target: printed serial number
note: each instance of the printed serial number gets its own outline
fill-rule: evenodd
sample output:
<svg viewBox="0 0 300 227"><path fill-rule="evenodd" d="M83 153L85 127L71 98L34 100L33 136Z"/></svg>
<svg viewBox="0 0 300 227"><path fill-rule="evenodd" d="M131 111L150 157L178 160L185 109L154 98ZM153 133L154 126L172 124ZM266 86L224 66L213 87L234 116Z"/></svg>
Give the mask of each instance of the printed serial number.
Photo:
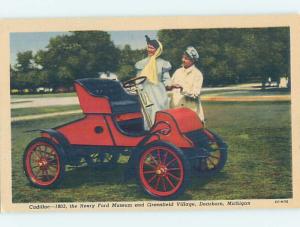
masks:
<svg viewBox="0 0 300 227"><path fill-rule="evenodd" d="M287 200L275 200L275 204L281 204L283 203L286 204L290 202Z"/></svg>

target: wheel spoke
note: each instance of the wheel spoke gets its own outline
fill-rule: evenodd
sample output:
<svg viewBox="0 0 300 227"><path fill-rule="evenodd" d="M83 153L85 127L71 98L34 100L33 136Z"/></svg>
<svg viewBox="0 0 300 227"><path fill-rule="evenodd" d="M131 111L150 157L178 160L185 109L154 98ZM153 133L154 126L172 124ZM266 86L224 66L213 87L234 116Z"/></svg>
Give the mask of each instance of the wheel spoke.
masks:
<svg viewBox="0 0 300 227"><path fill-rule="evenodd" d="M163 190L166 192L167 190L164 176L162 179Z"/></svg>
<svg viewBox="0 0 300 227"><path fill-rule="evenodd" d="M161 158L160 149L157 149L157 154L159 163L161 163Z"/></svg>
<svg viewBox="0 0 300 227"><path fill-rule="evenodd" d="M161 178L160 176L159 176L156 183L155 188L157 191Z"/></svg>
<svg viewBox="0 0 300 227"><path fill-rule="evenodd" d="M168 153L169 152L165 152L164 158L162 164L165 164L167 159Z"/></svg>
<svg viewBox="0 0 300 227"><path fill-rule="evenodd" d="M48 168L51 169L49 168L55 169L55 172L57 170L57 166L55 165L49 165Z"/></svg>
<svg viewBox="0 0 300 227"><path fill-rule="evenodd" d="M167 167L172 163L177 160L175 159L177 158L174 158L166 164L166 168Z"/></svg>
<svg viewBox="0 0 300 227"><path fill-rule="evenodd" d="M45 157L45 149L42 149L42 146L39 146L37 149L41 156L41 157ZM45 146L44 145L44 147L45 147Z"/></svg>
<svg viewBox="0 0 300 227"><path fill-rule="evenodd" d="M57 159L55 157L53 158L48 157L47 162L51 164L58 162L57 161Z"/></svg>
<svg viewBox="0 0 300 227"><path fill-rule="evenodd" d="M41 173L40 177L45 177L45 170L43 169L41 169Z"/></svg>
<svg viewBox="0 0 300 227"><path fill-rule="evenodd" d="M154 170L148 170L150 171L145 171L142 173L147 174L156 173L156 171Z"/></svg>
<svg viewBox="0 0 300 227"><path fill-rule="evenodd" d="M50 179L50 178L48 170L45 170L45 174L46 172L45 176L49 181Z"/></svg>
<svg viewBox="0 0 300 227"><path fill-rule="evenodd" d="M220 157L216 156L210 154L209 157L213 157L212 158L220 160Z"/></svg>
<svg viewBox="0 0 300 227"><path fill-rule="evenodd" d="M180 178L169 172L167 172L167 176L168 175L172 177L177 180L180 180Z"/></svg>
<svg viewBox="0 0 300 227"><path fill-rule="evenodd" d="M172 188L173 190L175 187L174 185L168 176L166 174L165 178Z"/></svg>
<svg viewBox="0 0 300 227"><path fill-rule="evenodd" d="M158 163L156 159L155 161L155 158L151 155L153 154L149 154L151 160L157 165Z"/></svg>
<svg viewBox="0 0 300 227"><path fill-rule="evenodd" d="M46 148L45 150L41 151L41 154L43 154L42 158L43 157L47 159L49 156L54 156L56 155L51 154L51 150L50 153L49 153Z"/></svg>
<svg viewBox="0 0 300 227"><path fill-rule="evenodd" d="M168 171L171 171L180 170L180 168L168 168Z"/></svg>
<svg viewBox="0 0 300 227"><path fill-rule="evenodd" d="M50 156L55 157L55 151L54 153L52 149L49 151L51 152L43 151L42 152L47 155L48 158Z"/></svg>
<svg viewBox="0 0 300 227"><path fill-rule="evenodd" d="M143 163L148 166L153 168L154 169L157 167L147 162Z"/></svg>
<svg viewBox="0 0 300 227"><path fill-rule="evenodd" d="M216 164L212 162L210 158L209 157L205 160L209 161L209 162L213 167L214 169L216 166Z"/></svg>
<svg viewBox="0 0 300 227"><path fill-rule="evenodd" d="M35 149L35 151L42 152L41 147L42 146L37 146Z"/></svg>
<svg viewBox="0 0 300 227"><path fill-rule="evenodd" d="M34 156L38 158L37 160L41 158L42 157L40 153L40 151L39 153L36 149L32 154L36 155Z"/></svg>
<svg viewBox="0 0 300 227"><path fill-rule="evenodd" d="M37 178L39 177L42 170L40 169L39 168L35 175Z"/></svg>
<svg viewBox="0 0 300 227"><path fill-rule="evenodd" d="M148 183L150 184L157 176L155 173L150 179L149 177Z"/></svg>

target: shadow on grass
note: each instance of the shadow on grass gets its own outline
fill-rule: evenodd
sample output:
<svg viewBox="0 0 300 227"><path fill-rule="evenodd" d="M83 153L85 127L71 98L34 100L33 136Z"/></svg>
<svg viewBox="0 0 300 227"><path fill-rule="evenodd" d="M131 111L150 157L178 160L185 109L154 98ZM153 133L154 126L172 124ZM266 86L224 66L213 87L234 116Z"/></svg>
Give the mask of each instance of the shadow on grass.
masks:
<svg viewBox="0 0 300 227"><path fill-rule="evenodd" d="M205 186L213 181L219 182L228 180L230 178L228 174L225 172L221 172L216 174L212 176L201 176L193 171L192 170L190 179L187 185L186 186L186 191L184 194L173 200L193 200L193 193L198 192L198 193L202 191L204 192L208 190ZM191 193L187 193L187 191L191 191ZM203 198L204 201L207 198Z"/></svg>
<svg viewBox="0 0 300 227"><path fill-rule="evenodd" d="M74 189L79 188L83 186L88 188L101 185L112 186L124 185L127 189L127 191L129 186L132 191L136 193L138 198L148 200L153 198L144 194L134 176L128 179L125 179L125 174L127 170L127 163L118 163L117 165L111 166L84 167L80 167L66 172L65 177L62 183L59 188L62 189ZM207 177L199 176L192 172L191 175L190 180L186 186L186 191L191 191L192 193L198 191L205 191L210 190L204 187L212 181L225 181L229 179L229 175L225 172L218 173L213 176ZM177 198L172 200L193 200L193 195L185 192L185 193Z"/></svg>
<svg viewBox="0 0 300 227"><path fill-rule="evenodd" d="M127 170L127 163L119 163L115 165L101 165L93 167L88 166L80 167L75 168L65 173L65 177L62 184L61 184L60 188L77 188L83 185L88 186L94 186L103 184L108 185L113 185L126 184L125 177L125 173Z"/></svg>

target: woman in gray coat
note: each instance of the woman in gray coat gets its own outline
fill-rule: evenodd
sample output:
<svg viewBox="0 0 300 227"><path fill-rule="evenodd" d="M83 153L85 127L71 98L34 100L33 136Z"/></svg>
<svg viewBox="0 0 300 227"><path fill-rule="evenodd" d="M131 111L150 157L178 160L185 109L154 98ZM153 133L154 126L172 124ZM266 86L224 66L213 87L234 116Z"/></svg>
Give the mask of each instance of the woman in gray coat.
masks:
<svg viewBox="0 0 300 227"><path fill-rule="evenodd" d="M152 125L154 121L155 117L155 113L160 110L167 109L169 108L169 102L166 90L166 86L171 86L171 80L169 72L171 69L171 64L167 61L158 57L162 51L162 46L160 42L156 40L152 40L146 35L148 57L139 61L134 65L138 73L138 76L144 76L148 78L143 84L143 89L147 94L150 100L153 105L147 108L146 110L149 115L151 119L151 126L145 121L145 129L149 129Z"/></svg>

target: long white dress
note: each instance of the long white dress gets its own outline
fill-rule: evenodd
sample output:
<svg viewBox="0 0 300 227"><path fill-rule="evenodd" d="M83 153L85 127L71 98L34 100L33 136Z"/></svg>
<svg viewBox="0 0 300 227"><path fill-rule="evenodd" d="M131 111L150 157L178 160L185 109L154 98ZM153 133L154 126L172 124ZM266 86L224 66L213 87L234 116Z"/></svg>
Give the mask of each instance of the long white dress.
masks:
<svg viewBox="0 0 300 227"><path fill-rule="evenodd" d="M154 123L155 117L155 113L160 110L167 109L169 108L169 101L165 87L171 85L171 80L169 72L171 70L171 66L170 62L167 61L157 57L156 61L158 81L160 81L156 84L154 84L146 80L143 85L142 84L144 90L148 95L148 96L153 104L152 106L148 107L147 106L147 111L151 119L152 123ZM134 65L137 71L137 75L140 75L141 72L148 63L150 58L146 58L138 62ZM148 126L146 122L145 123L145 129L148 129L152 126Z"/></svg>

